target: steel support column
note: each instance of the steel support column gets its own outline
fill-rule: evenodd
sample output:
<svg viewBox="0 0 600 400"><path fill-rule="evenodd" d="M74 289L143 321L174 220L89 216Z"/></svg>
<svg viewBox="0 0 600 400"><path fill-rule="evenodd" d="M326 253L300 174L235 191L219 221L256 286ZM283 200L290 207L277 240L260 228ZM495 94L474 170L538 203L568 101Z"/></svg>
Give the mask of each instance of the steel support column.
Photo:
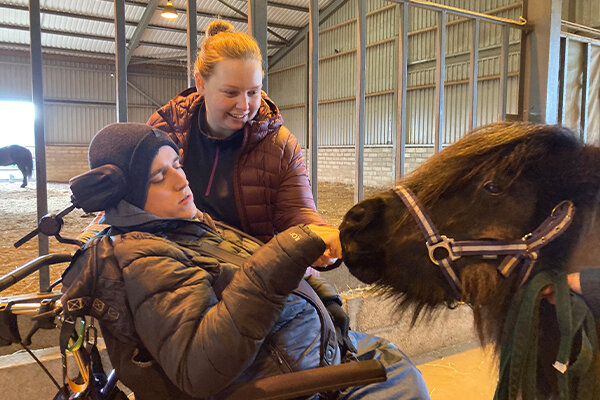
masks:
<svg viewBox="0 0 600 400"><path fill-rule="evenodd" d="M197 5L196 0L188 0L187 3L187 86L190 87L195 86L194 69L194 64L196 60L198 51L198 42L197 38L198 34L197 29Z"/></svg>
<svg viewBox="0 0 600 400"><path fill-rule="evenodd" d="M127 80L127 56L126 47L125 24L125 0L114 0L115 15L114 19L115 31L115 69L116 91L116 113L118 122L128 122Z"/></svg>
<svg viewBox="0 0 600 400"><path fill-rule="evenodd" d="M259 46L263 59L263 68L264 72L263 81L263 91L268 92L268 52L267 39L267 0L248 0L248 33L255 38ZM318 15L318 6L316 11Z"/></svg>
<svg viewBox="0 0 600 400"><path fill-rule="evenodd" d="M135 30L131 38L127 47L127 63L128 65L136 48L139 46L141 38L144 32L148 26L151 19L158 5L158 0L149 0L149 1Z"/></svg>
<svg viewBox="0 0 600 400"><path fill-rule="evenodd" d="M509 26L504 24L501 28L502 32L501 43L500 70L500 94L498 116L497 120L502 121L506 119L506 105L507 99L508 77L509 46Z"/></svg>
<svg viewBox="0 0 600 400"><path fill-rule="evenodd" d="M470 54L469 79L469 95L468 99L469 105L469 109L468 130L470 131L477 126L477 100L478 78L479 48L479 30L480 24L478 19L473 19L472 22L473 26L472 39Z"/></svg>
<svg viewBox="0 0 600 400"><path fill-rule="evenodd" d="M523 61L521 70L523 85L521 90L523 94L519 107L520 113L525 121L554 124L557 122L558 104L558 92L560 52L561 9L562 0L523 0L523 13L529 24L536 28L523 34L521 57Z"/></svg>
<svg viewBox="0 0 600 400"><path fill-rule="evenodd" d="M310 0L309 5L308 55L308 138L308 146L310 154L310 179L313 196L316 205L318 202L318 79L319 45L319 15L318 0Z"/></svg>
<svg viewBox="0 0 600 400"><path fill-rule="evenodd" d="M358 0L356 12L357 18L356 63L356 116L355 139L355 170L354 203L361 201L364 197L363 177L364 175L364 157L365 135L365 96L366 74L366 0Z"/></svg>
<svg viewBox="0 0 600 400"><path fill-rule="evenodd" d="M398 179L404 176L406 145L406 108L407 86L408 43L409 15L409 4L403 3L398 6L398 24L399 28L398 53L398 77L397 104L396 131L394 147L395 147L395 178Z"/></svg>
<svg viewBox="0 0 600 400"><path fill-rule="evenodd" d="M582 62L583 60L582 81L582 93L581 98L580 121L580 132L581 138L584 143L587 143L588 134L587 129L589 92L590 78L591 56L591 43L584 43L583 46Z"/></svg>
<svg viewBox="0 0 600 400"><path fill-rule="evenodd" d="M566 112L567 90L566 83L567 85L568 63L569 41L568 37L561 38L560 58L559 71L559 94L558 117L558 122L562 124L566 124Z"/></svg>
<svg viewBox="0 0 600 400"><path fill-rule="evenodd" d="M438 23L436 37L436 78L435 101L435 110L434 108L435 117L434 150L436 153L442 150L444 139L444 108L445 80L445 65L446 43L446 27L447 15L445 10L441 10L438 15Z"/></svg>
<svg viewBox="0 0 600 400"><path fill-rule="evenodd" d="M38 221L48 213L47 198L46 171L45 134L44 102L43 87L42 56L40 9L40 0L29 0L31 62L32 68L32 99L34 107L34 131L36 175L37 215ZM39 280L40 290L46 290L49 286L49 267L46 266L39 270ZM38 255L45 255L49 253L48 237L42 234L38 234Z"/></svg>

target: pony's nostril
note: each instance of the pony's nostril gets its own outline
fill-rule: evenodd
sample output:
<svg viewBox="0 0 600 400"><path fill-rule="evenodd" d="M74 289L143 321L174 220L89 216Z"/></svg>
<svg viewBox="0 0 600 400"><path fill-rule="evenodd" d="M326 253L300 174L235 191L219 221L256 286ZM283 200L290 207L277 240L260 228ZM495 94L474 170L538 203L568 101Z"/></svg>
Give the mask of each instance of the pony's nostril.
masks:
<svg viewBox="0 0 600 400"><path fill-rule="evenodd" d="M361 206L356 206L353 208L347 213L346 218L347 222L357 224L364 220L364 219L366 215L366 210Z"/></svg>

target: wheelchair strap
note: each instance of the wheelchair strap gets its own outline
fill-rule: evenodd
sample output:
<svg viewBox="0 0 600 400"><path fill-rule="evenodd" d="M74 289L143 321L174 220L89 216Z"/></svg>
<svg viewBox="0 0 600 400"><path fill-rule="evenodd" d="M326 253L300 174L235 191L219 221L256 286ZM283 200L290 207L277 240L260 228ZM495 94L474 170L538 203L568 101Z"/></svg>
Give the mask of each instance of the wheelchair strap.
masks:
<svg viewBox="0 0 600 400"><path fill-rule="evenodd" d="M321 324L321 366L333 365L339 352L338 351L338 343L333 322L326 308L321 300L306 280L302 279L293 293L305 299L315 307L319 316Z"/></svg>
<svg viewBox="0 0 600 400"><path fill-rule="evenodd" d="M89 371L90 365L89 357L85 357L85 353L82 348L85 325L85 320L80 320L80 332L76 331L76 321L66 319L61 326L59 344L62 360L63 390L68 386L73 393L80 393L85 391L89 383L89 379L90 375ZM74 354L83 382L82 384L74 382L68 375L68 359L66 353L67 349Z"/></svg>
<svg viewBox="0 0 600 400"><path fill-rule="evenodd" d="M553 365L556 373L560 400L574 400L570 394L577 392L576 400L588 400L597 399L600 392L600 387L597 381L597 364L598 348L594 318L583 299L569 290L565 275L548 271L542 271L536 275L526 284L521 301L514 301L509 311L509 320L514 321L504 334L505 338L501 353L498 385L494 396L494 400L514 400L520 398L537 398L538 339L537 328L545 328L539 326L539 310L542 290L549 285L554 287L556 300L555 309L560 337L560 341L555 363ZM578 345L573 349L574 344Z"/></svg>

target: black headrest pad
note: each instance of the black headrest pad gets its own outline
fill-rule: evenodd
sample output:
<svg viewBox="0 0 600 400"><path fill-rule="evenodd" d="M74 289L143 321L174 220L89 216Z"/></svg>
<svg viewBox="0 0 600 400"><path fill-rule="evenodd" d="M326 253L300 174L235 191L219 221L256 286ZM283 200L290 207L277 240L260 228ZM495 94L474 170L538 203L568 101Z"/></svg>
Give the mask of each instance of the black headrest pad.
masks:
<svg viewBox="0 0 600 400"><path fill-rule="evenodd" d="M120 168L112 164L105 164L70 179L69 183L72 194L72 201L75 206L82 209L86 212L93 212L106 210L115 207L126 195L128 188L127 180Z"/></svg>

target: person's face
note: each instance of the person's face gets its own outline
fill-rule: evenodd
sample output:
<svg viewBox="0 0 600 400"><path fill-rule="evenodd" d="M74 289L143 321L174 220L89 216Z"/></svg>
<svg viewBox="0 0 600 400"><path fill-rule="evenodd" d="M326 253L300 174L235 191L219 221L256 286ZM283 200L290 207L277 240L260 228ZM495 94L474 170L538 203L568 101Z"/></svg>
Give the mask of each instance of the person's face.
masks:
<svg viewBox="0 0 600 400"><path fill-rule="evenodd" d="M198 93L204 96L205 102L208 126L215 137L227 137L243 127L245 123L255 117L261 104L262 70L260 63L255 60L242 60L225 58L217 63L211 76L205 80L199 73L195 76Z"/></svg>
<svg viewBox="0 0 600 400"><path fill-rule="evenodd" d="M195 217L197 211L194 203L193 196L184 172L179 162L179 155L169 146L162 146L152 162L146 202L144 206L144 210L157 216L163 218L191 218Z"/></svg>

